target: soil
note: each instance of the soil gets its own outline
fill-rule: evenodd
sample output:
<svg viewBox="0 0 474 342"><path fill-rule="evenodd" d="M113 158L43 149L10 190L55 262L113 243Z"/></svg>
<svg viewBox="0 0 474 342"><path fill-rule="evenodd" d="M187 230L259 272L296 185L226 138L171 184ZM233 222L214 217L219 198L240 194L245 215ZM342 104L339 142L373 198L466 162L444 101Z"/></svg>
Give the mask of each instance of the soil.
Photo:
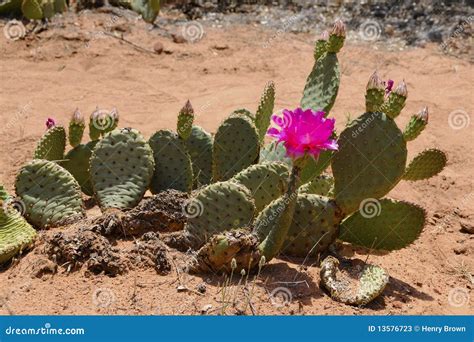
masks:
<svg viewBox="0 0 474 342"><path fill-rule="evenodd" d="M0 270L0 314L137 314L141 315L182 314L283 314L287 315L332 314L473 314L474 234L474 186L472 178L474 167L474 137L471 115L473 111L473 68L469 60L445 55L436 44L396 51L387 46L349 40L339 55L342 75L339 95L331 114L335 118L340 132L348 115L357 116L363 112L366 81L375 68L385 79L406 80L409 92L406 108L397 121L403 128L411 115L427 104L430 112L430 124L419 138L409 144L409 159L430 146L448 152L449 163L438 177L416 183L402 182L388 196L413 202L427 209L428 220L421 237L409 248L386 254L367 255L363 250L344 245L339 247L344 257L359 258L384 267L390 275L389 283L381 296L367 306L353 307L333 301L320 287L317 261L280 257L273 260L257 274L245 275L236 274L230 279L218 274L190 275L181 269L192 256L161 244L160 236L168 232L137 232L117 239L83 228L89 221L41 232L36 247ZM118 108L122 127L136 127L147 137L161 128L174 129L179 110L189 98L196 111L196 123L214 133L220 122L235 109L245 107L254 112L266 81L273 80L277 89L276 110L296 107L313 63L313 34L268 30L250 25L233 25L222 29L205 26L202 38L192 43L173 38L182 28L173 24L151 28L130 12L106 13L86 11L54 18L47 29L13 42L0 35L0 121L0 181L12 192L16 172L32 155L36 142L45 130L45 119L52 116L64 125L77 107L86 116L96 108ZM90 223L101 214L96 206L86 210Z"/></svg>

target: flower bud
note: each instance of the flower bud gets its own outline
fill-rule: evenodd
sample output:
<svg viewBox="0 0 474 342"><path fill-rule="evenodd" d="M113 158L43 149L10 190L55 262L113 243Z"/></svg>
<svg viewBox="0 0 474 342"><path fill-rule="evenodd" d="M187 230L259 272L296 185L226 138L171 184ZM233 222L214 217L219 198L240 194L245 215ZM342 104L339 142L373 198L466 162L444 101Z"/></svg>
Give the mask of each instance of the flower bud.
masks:
<svg viewBox="0 0 474 342"><path fill-rule="evenodd" d="M429 114L428 109L429 108L425 106L421 111L416 114L417 117L421 120L426 123L428 123Z"/></svg>
<svg viewBox="0 0 474 342"><path fill-rule="evenodd" d="M374 73L370 76L366 89L368 90L372 89L376 89L380 90L385 88L384 87L382 80L379 77L376 70Z"/></svg>
<svg viewBox="0 0 474 342"><path fill-rule="evenodd" d="M46 122L46 125L47 129L50 129L56 126L55 120L52 118L48 118Z"/></svg>
<svg viewBox="0 0 474 342"><path fill-rule="evenodd" d="M397 94L406 98L408 94L407 91L407 86L405 82L403 80L396 88L393 92Z"/></svg>
<svg viewBox="0 0 474 342"><path fill-rule="evenodd" d="M74 111L74 112L71 119L71 122L77 124L85 124L85 122L84 118L80 112L78 108Z"/></svg>
<svg viewBox="0 0 474 342"><path fill-rule="evenodd" d="M345 25L342 20L338 19L337 19L335 23L331 32L332 35L335 35L341 37L345 37L346 35L346 30Z"/></svg>

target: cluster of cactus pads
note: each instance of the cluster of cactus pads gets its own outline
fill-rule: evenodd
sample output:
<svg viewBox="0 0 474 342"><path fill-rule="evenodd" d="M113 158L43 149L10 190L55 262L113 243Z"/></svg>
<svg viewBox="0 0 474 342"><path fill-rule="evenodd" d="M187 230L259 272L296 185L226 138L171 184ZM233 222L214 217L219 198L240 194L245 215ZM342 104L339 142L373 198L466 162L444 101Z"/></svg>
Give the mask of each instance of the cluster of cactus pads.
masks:
<svg viewBox="0 0 474 342"><path fill-rule="evenodd" d="M415 181L429 178L439 173L446 164L446 154L436 149L429 149L418 155L407 166L407 144L418 136L428 124L427 108L412 116L403 132L394 121L404 107L407 96L406 84L402 82L393 90L391 81L387 87L375 72L369 79L365 99L365 113L349 122L337 138L339 147L338 151L323 151L317 160L305 157L299 163L288 158L283 144L266 143L265 139L275 105L275 85L268 82L255 114L246 109L235 110L223 121L214 136L194 124L194 111L189 100L179 112L176 132L160 129L147 140L134 128L117 129L119 118L117 111L95 110L89 121L90 142L82 143L86 123L78 110L73 114L67 135L64 128L49 120L47 131L38 143L33 160L21 169L16 180L16 193L24 203L24 216L29 223L40 229L67 223L84 217L82 194L93 196L103 212L131 209L138 204L148 189L154 194L171 189L189 193L188 207L195 208L188 214L184 230L173 234L196 253L189 266L192 271L230 272L260 266L278 254L304 258L325 254L336 240L371 249L391 251L406 247L417 239L425 223L425 211L414 204L384 197L402 180ZM303 109L322 110L328 115L335 101L340 83L340 75L337 54L343 45L345 37L344 23L338 21L330 33L324 33L314 49L315 64L307 80L301 103ZM388 279L384 270L369 264L360 275L361 286L357 295L347 297L351 291L338 276L339 262L327 259L321 272L323 284L335 299L351 304L366 304L381 292ZM4 214L0 228L0 261L6 261L30 243L35 233L22 217L12 217ZM72 149L65 154L67 137Z"/></svg>

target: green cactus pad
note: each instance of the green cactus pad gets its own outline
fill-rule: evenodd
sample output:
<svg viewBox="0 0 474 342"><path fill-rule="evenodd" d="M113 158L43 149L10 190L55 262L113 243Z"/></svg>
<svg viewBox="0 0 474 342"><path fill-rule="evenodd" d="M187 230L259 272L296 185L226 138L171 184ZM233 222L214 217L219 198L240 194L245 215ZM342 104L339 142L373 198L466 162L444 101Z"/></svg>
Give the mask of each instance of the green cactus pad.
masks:
<svg viewBox="0 0 474 342"><path fill-rule="evenodd" d="M143 20L149 23L153 23L158 15L160 10L160 0L126 0L123 2L129 2L132 9L136 12L142 15Z"/></svg>
<svg viewBox="0 0 474 342"><path fill-rule="evenodd" d="M393 120L382 113L366 113L350 123L341 134L339 140L339 151L335 153L332 159L332 169L335 182L334 192L336 201L346 215L358 209L361 202L368 198L380 198L387 194L400 180L404 174L407 155L406 143L401 132Z"/></svg>
<svg viewBox="0 0 474 342"><path fill-rule="evenodd" d="M73 149L68 152L64 158L65 160L60 164L72 174L80 186L83 193L89 196L93 196L93 189L90 175L89 170L90 159L92 155L92 151L97 143L97 141L92 141L86 144L81 144L77 146Z"/></svg>
<svg viewBox="0 0 474 342"><path fill-rule="evenodd" d="M85 123L83 118L78 110L76 110L73 115L73 117L70 122L69 125L68 139L71 146L74 147L78 146L81 142L83 137L83 135L85 128Z"/></svg>
<svg viewBox="0 0 474 342"><path fill-rule="evenodd" d="M328 43L327 40L323 39L318 39L315 44L314 53L314 58L316 62L320 57L322 57L327 51L327 47Z"/></svg>
<svg viewBox="0 0 474 342"><path fill-rule="evenodd" d="M282 143L278 144L275 140L264 146L260 151L260 155L259 162L262 163L281 162L291 166L292 162L290 158L286 156L286 150Z"/></svg>
<svg viewBox="0 0 474 342"><path fill-rule="evenodd" d="M425 221L425 212L422 208L410 203L388 199L383 199L372 204L373 208L362 208L348 217L342 222L340 230L340 239L362 247L380 250L385 250L389 251L396 250L406 247L417 239L423 229Z"/></svg>
<svg viewBox="0 0 474 342"><path fill-rule="evenodd" d="M45 228L70 223L85 216L82 206L82 198L79 184L69 172L54 162L43 160L34 160L21 168L17 176L15 184L16 192L24 203L26 219L35 226L41 228Z"/></svg>
<svg viewBox="0 0 474 342"><path fill-rule="evenodd" d="M43 136L38 143L36 148L34 152L34 159L41 159L53 161L58 161L63 159L66 145L66 133L64 128L60 126L56 126L47 130Z"/></svg>
<svg viewBox="0 0 474 342"><path fill-rule="evenodd" d="M284 194L286 190L289 173L289 169L285 164L279 163L273 163L269 164L259 164L253 165L242 171L232 178L232 180L242 184L250 190L254 199L257 212L259 212L271 202Z"/></svg>
<svg viewBox="0 0 474 342"><path fill-rule="evenodd" d="M190 192L193 184L193 172L191 160L186 148L185 142L179 138L177 134L168 130L160 130L153 135L149 140L149 144L153 151L153 155L155 162L155 168L150 187L151 192L155 194L168 189L173 189L185 192Z"/></svg>
<svg viewBox="0 0 474 342"><path fill-rule="evenodd" d="M194 111L189 100L188 100L185 105L180 111L178 115L177 130L178 134L181 139L186 140L190 137L193 125L194 117Z"/></svg>
<svg viewBox="0 0 474 342"><path fill-rule="evenodd" d="M253 219L255 211L255 206L254 201L249 190L242 185L231 182L219 182L210 185L199 191L187 204L185 208L188 218L188 222L185 228L185 235L195 249L199 248L214 234L237 228L248 227L251 223Z"/></svg>
<svg viewBox="0 0 474 342"><path fill-rule="evenodd" d="M22 3L22 12L25 17L31 20L38 20L43 19L43 11L40 0L23 0Z"/></svg>
<svg viewBox="0 0 474 342"><path fill-rule="evenodd" d="M404 133L403 131L404 139L407 141L412 141L418 137L425 128L427 125L427 121L422 119L417 115L413 115L405 128Z"/></svg>
<svg viewBox="0 0 474 342"><path fill-rule="evenodd" d="M191 134L185 142L187 150L191 159L194 179L194 188L209 184L211 182L212 174L212 161L213 139L211 135L202 128L198 126L193 126L192 129Z"/></svg>
<svg viewBox="0 0 474 342"><path fill-rule="evenodd" d="M401 112L405 105L406 99L406 97L396 93L392 91L389 96L388 98L382 107L382 110L385 114L393 119L397 117Z"/></svg>
<svg viewBox="0 0 474 342"><path fill-rule="evenodd" d="M323 110L326 114L329 113L335 101L338 92L340 80L340 74L338 60L336 54L332 53L326 53L316 61L312 71L308 77L301 102L301 107L304 109Z"/></svg>
<svg viewBox="0 0 474 342"><path fill-rule="evenodd" d="M250 119L242 115L232 115L223 122L219 128L214 138L213 153L213 181L223 181L229 179L242 170L258 161L259 151L259 136L256 128Z"/></svg>
<svg viewBox="0 0 474 342"><path fill-rule="evenodd" d="M231 114L231 116L236 115L243 115L250 119L253 123L255 120L255 115L249 111L250 110L243 108L239 108L241 109L234 110Z"/></svg>
<svg viewBox="0 0 474 342"><path fill-rule="evenodd" d="M93 151L90 161L90 172L95 196L102 211L111 208L123 209L132 208L137 205L142 198L150 183L154 169L153 154L152 150L143 137L137 130L129 128L119 130L115 130L107 134L103 139L98 142Z"/></svg>
<svg viewBox="0 0 474 342"><path fill-rule="evenodd" d="M302 193L314 194L324 196L328 196L332 189L334 185L334 180L331 176L327 175L320 175L320 176L313 178L313 180L303 185L299 188L299 192Z"/></svg>
<svg viewBox="0 0 474 342"><path fill-rule="evenodd" d="M0 264L5 263L31 245L34 241L37 234L34 228L23 218L19 212L16 212L14 208L8 208L8 202L5 202L5 198L0 201Z"/></svg>
<svg viewBox="0 0 474 342"><path fill-rule="evenodd" d="M415 157L410 163L406 169L405 173L403 176L404 180L414 181L426 179L430 178L436 175L441 172L446 165L447 161L447 158L444 152L436 149L430 149L424 151Z"/></svg>
<svg viewBox="0 0 474 342"><path fill-rule="evenodd" d="M367 304L376 298L382 293L389 281L389 276L383 268L375 265L367 264L360 260L349 260L343 259L341 263L334 256L329 256L322 261L321 265L320 276L322 285L329 291L332 299L350 305L354 305L358 306Z"/></svg>
<svg viewBox="0 0 474 342"><path fill-rule="evenodd" d="M374 88L366 90L366 94L365 96L366 102L366 112L375 112L380 111L384 103L384 99L385 93L384 89Z"/></svg>
<svg viewBox="0 0 474 342"><path fill-rule="evenodd" d="M255 124L259 134L260 143L263 143L265 137L270 123L271 116L273 112L274 108L275 96L275 87L273 82L269 82L265 88L258 107L255 118Z"/></svg>

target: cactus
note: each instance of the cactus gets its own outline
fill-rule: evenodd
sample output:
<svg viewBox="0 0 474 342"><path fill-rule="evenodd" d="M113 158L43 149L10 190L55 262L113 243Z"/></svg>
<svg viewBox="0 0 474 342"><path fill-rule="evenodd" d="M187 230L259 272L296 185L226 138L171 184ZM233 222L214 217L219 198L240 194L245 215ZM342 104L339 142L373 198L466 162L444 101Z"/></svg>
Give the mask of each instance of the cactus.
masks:
<svg viewBox="0 0 474 342"><path fill-rule="evenodd" d="M291 159L286 156L286 150L283 144L273 141L264 146L260 151L260 155L259 160L260 163L281 162L291 166Z"/></svg>
<svg viewBox="0 0 474 342"><path fill-rule="evenodd" d="M132 208L140 202L149 185L154 171L153 151L140 133L136 130L129 128L115 130L107 134L103 139L98 142L93 151L90 161L90 173L95 197L102 211L113 208L118 209L123 209Z"/></svg>
<svg viewBox="0 0 474 342"><path fill-rule="evenodd" d="M405 141L411 141L417 138L425 128L428 123L428 108L424 107L420 112L412 116L410 120L404 130L403 134Z"/></svg>
<svg viewBox="0 0 474 342"><path fill-rule="evenodd" d="M61 225L73 222L84 217L81 193L79 185L71 174L59 165L53 162L45 160L33 160L21 168L16 178L15 186L17 195L21 198L25 207L25 217L30 223L39 228L47 228Z"/></svg>
<svg viewBox="0 0 474 342"><path fill-rule="evenodd" d="M89 136L92 141L98 140L106 134L112 131L118 127L119 117L117 109L113 108L110 112L106 110L101 110L97 107L95 111L91 114L89 122Z"/></svg>
<svg viewBox="0 0 474 342"><path fill-rule="evenodd" d="M69 130L68 134L69 142L72 147L76 147L81 144L82 139L85 128L85 123L84 119L78 109L76 109L72 116L71 120L69 124Z"/></svg>
<svg viewBox="0 0 474 342"><path fill-rule="evenodd" d="M420 234L424 226L426 213L423 209L411 203L386 198L377 202L373 212L366 208L362 208L348 217L342 222L340 234L339 238L344 241L367 248L390 251L404 248L415 241Z"/></svg>
<svg viewBox="0 0 474 342"><path fill-rule="evenodd" d="M443 170L447 162L447 158L444 152L436 149L430 149L422 152L413 159L407 167L403 176L404 180L414 181L426 179L430 178L436 175Z"/></svg>
<svg viewBox="0 0 474 342"><path fill-rule="evenodd" d="M178 134L181 139L186 140L189 138L192 132L193 123L194 119L194 111L189 100L188 100L185 105L180 111L178 115L177 130Z"/></svg>
<svg viewBox="0 0 474 342"><path fill-rule="evenodd" d="M0 187L0 265L8 261L16 255L20 253L31 245L35 239L37 234L35 230L21 215L21 214L9 205L9 196L1 184Z"/></svg>
<svg viewBox="0 0 474 342"><path fill-rule="evenodd" d="M382 293L389 281L389 277L386 271L382 268L378 266L364 263L356 260L344 260L341 266L339 260L332 256L328 256L321 264L320 276L322 285L330 292L331 297L335 300L346 304L358 306L367 304L377 297Z"/></svg>
<svg viewBox="0 0 474 342"><path fill-rule="evenodd" d="M381 108L384 103L385 95L385 87L382 80L379 77L376 70L371 76L367 85L365 98L366 104L366 112L376 112L381 111Z"/></svg>
<svg viewBox="0 0 474 342"><path fill-rule="evenodd" d="M185 208L188 217L188 221L185 227L184 236L195 249L200 248L214 234L238 228L248 227L252 221L255 213L255 203L249 190L242 185L227 181L212 184L200 190L187 204Z"/></svg>
<svg viewBox="0 0 474 342"><path fill-rule="evenodd" d="M339 138L339 150L334 156L331 163L335 181L334 192L336 201L346 215L358 209L361 202L367 198L380 198L387 194L403 177L407 156L406 143L401 132L394 121L383 113L377 112L368 112L353 121L341 134Z"/></svg>
<svg viewBox="0 0 474 342"><path fill-rule="evenodd" d="M331 176L327 175L321 175L316 177L311 181L303 185L299 188L299 192L302 193L314 194L324 196L329 196L333 188L334 184L334 180Z"/></svg>
<svg viewBox="0 0 474 342"><path fill-rule="evenodd" d="M252 121L245 116L241 115L232 115L220 125L214 138L213 153L213 181L224 181L229 179L242 170L258 161L259 151L259 138L257 130Z"/></svg>
<svg viewBox="0 0 474 342"><path fill-rule="evenodd" d="M35 20L48 19L55 15L56 13L60 13L64 12L67 8L67 4L65 0L22 0L22 5L21 7L23 15L27 18L31 20Z"/></svg>
<svg viewBox="0 0 474 342"><path fill-rule="evenodd" d="M393 119L397 117L400 113L403 108L404 108L407 96L407 88L406 84L403 80L402 83L393 91L389 91L388 97L383 105L381 110L389 117Z"/></svg>
<svg viewBox="0 0 474 342"><path fill-rule="evenodd" d="M255 116L255 125L258 131L260 143L263 143L267 130L270 124L270 119L274 109L275 95L275 87L273 82L269 82L265 87L264 92L262 96Z"/></svg>
<svg viewBox="0 0 474 342"><path fill-rule="evenodd" d="M194 180L193 183L193 187L197 188L210 183L212 176L212 162L213 140L212 136L202 128L198 126L193 126L189 137L185 142L187 150L191 159Z"/></svg>
<svg viewBox="0 0 474 342"><path fill-rule="evenodd" d="M90 173L89 172L89 162L92 155L92 151L97 143L97 141L92 141L86 144L81 144L77 146L68 152L64 158L65 159L60 165L70 172L74 177L80 186L83 193L89 196L93 196L93 190Z"/></svg>
<svg viewBox="0 0 474 342"><path fill-rule="evenodd" d="M120 3L129 3L130 7L136 12L142 15L143 20L149 23L153 23L158 15L160 10L160 0L121 0Z"/></svg>
<svg viewBox="0 0 474 342"><path fill-rule="evenodd" d="M185 192L191 192L193 181L193 172L191 160L186 148L184 141L180 139L176 133L166 130L162 130L155 133L149 140L149 144L153 151L153 155L155 163L155 168L150 187L151 192L155 194L163 190L173 189Z"/></svg>
<svg viewBox="0 0 474 342"><path fill-rule="evenodd" d="M344 25L341 21L337 21L329 36L324 50L321 40L316 44L317 53L315 53L316 60L312 71L307 80L300 106L304 109L323 110L326 114L329 113L335 101L339 89L340 77L339 65L336 53L341 49L345 38L345 29Z"/></svg>
<svg viewBox="0 0 474 342"><path fill-rule="evenodd" d="M242 184L250 190L254 199L257 212L259 212L269 204L269 203L283 195L286 190L288 174L288 168L285 164L279 163L272 163L270 164L259 164L253 165L242 171L233 177L231 180Z"/></svg>
<svg viewBox="0 0 474 342"><path fill-rule="evenodd" d="M66 145L66 133L64 128L60 126L56 126L53 119L49 119L47 123L48 128L46 132L42 137L38 143L36 148L34 152L34 159L41 159L53 161L59 161L63 159Z"/></svg>

